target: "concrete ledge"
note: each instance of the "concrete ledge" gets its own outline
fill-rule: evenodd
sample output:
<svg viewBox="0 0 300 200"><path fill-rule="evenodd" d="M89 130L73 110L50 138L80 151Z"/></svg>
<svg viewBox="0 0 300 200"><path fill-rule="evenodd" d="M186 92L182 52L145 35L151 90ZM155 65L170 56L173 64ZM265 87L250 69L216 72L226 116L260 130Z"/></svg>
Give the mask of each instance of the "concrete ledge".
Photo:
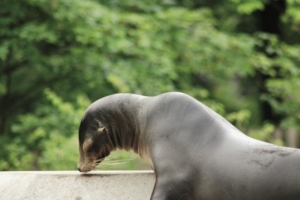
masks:
<svg viewBox="0 0 300 200"><path fill-rule="evenodd" d="M76 171L49 171L39 172L35 171L29 172L0 172L0 200L54 200L52 199L66 200L70 199L77 200L84 200L88 199L95 200L145 200L150 199L151 193L153 189L155 181L155 174L151 171L95 171L85 174L80 173Z"/></svg>

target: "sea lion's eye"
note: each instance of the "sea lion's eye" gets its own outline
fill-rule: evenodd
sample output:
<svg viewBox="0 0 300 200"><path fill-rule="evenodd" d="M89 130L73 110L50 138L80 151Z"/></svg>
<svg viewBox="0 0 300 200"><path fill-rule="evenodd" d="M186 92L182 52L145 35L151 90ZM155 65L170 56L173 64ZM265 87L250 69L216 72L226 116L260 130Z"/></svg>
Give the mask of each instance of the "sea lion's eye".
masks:
<svg viewBox="0 0 300 200"><path fill-rule="evenodd" d="M87 153L90 153L94 151L95 147L92 145L87 149Z"/></svg>
<svg viewBox="0 0 300 200"><path fill-rule="evenodd" d="M87 149L87 153L97 153L99 151L99 147L95 144L91 144Z"/></svg>

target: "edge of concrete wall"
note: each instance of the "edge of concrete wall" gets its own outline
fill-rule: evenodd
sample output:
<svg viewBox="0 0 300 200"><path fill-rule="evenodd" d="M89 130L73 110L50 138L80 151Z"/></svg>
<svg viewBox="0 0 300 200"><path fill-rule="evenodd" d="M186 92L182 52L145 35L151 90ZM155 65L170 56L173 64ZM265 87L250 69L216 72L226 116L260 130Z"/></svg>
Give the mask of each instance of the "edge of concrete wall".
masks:
<svg viewBox="0 0 300 200"><path fill-rule="evenodd" d="M16 171L0 172L0 200L11 200L20 199L24 200L59 199L65 200L69 199L80 200L90 199L109 200L145 200L150 199L151 193L153 189L155 181L155 175L153 171L145 171L94 171L87 173L82 173L75 171Z"/></svg>

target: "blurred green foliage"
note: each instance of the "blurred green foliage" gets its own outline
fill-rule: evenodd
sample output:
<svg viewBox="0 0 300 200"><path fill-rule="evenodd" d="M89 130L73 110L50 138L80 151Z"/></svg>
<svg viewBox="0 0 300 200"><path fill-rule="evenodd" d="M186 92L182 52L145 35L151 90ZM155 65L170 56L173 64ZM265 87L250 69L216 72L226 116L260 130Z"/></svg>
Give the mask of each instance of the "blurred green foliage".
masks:
<svg viewBox="0 0 300 200"><path fill-rule="evenodd" d="M271 138L276 126L284 130L290 127L299 127L300 111L300 56L300 0L285 0L285 6L279 7L280 20L277 25L281 27L280 33L268 31L259 25L263 11L282 0L255 0L251 1L231 0L210 1L202 0L165 0L161 1L145 0L110 1L104 0L2 0L0 4L0 157L0 170L75 170L78 157L77 131L81 117L89 104L99 98L116 92L127 92L148 95L155 95L169 91L182 91L198 99L226 118L236 126L253 137L282 145L282 141L275 141ZM131 153L117 151L111 160L103 163L105 169L147 169L147 165ZM263 109L266 103L271 109L271 119L263 116L270 113ZM123 160L129 160L121 165L109 165ZM280 116L278 120L272 121L273 116Z"/></svg>

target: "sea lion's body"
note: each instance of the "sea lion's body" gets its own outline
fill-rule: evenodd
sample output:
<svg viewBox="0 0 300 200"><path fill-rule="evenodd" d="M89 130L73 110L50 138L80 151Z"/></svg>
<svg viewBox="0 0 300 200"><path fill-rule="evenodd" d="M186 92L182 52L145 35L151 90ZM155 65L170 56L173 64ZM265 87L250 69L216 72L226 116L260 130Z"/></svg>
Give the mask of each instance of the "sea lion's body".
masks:
<svg viewBox="0 0 300 200"><path fill-rule="evenodd" d="M151 199L156 200L175 200L179 199L210 200L300 200L300 150L292 148L281 147L256 140L245 135L216 113L190 96L180 93L166 93L155 97L149 97L127 94L117 94L103 98L93 103L87 110L81 123L79 132L80 152L79 170L85 172L91 170L98 163L91 160L103 158L116 148L128 150L132 149L146 159L155 171L156 181ZM93 157L82 148L87 149L91 148L94 152ZM90 147L90 143L95 146Z"/></svg>

